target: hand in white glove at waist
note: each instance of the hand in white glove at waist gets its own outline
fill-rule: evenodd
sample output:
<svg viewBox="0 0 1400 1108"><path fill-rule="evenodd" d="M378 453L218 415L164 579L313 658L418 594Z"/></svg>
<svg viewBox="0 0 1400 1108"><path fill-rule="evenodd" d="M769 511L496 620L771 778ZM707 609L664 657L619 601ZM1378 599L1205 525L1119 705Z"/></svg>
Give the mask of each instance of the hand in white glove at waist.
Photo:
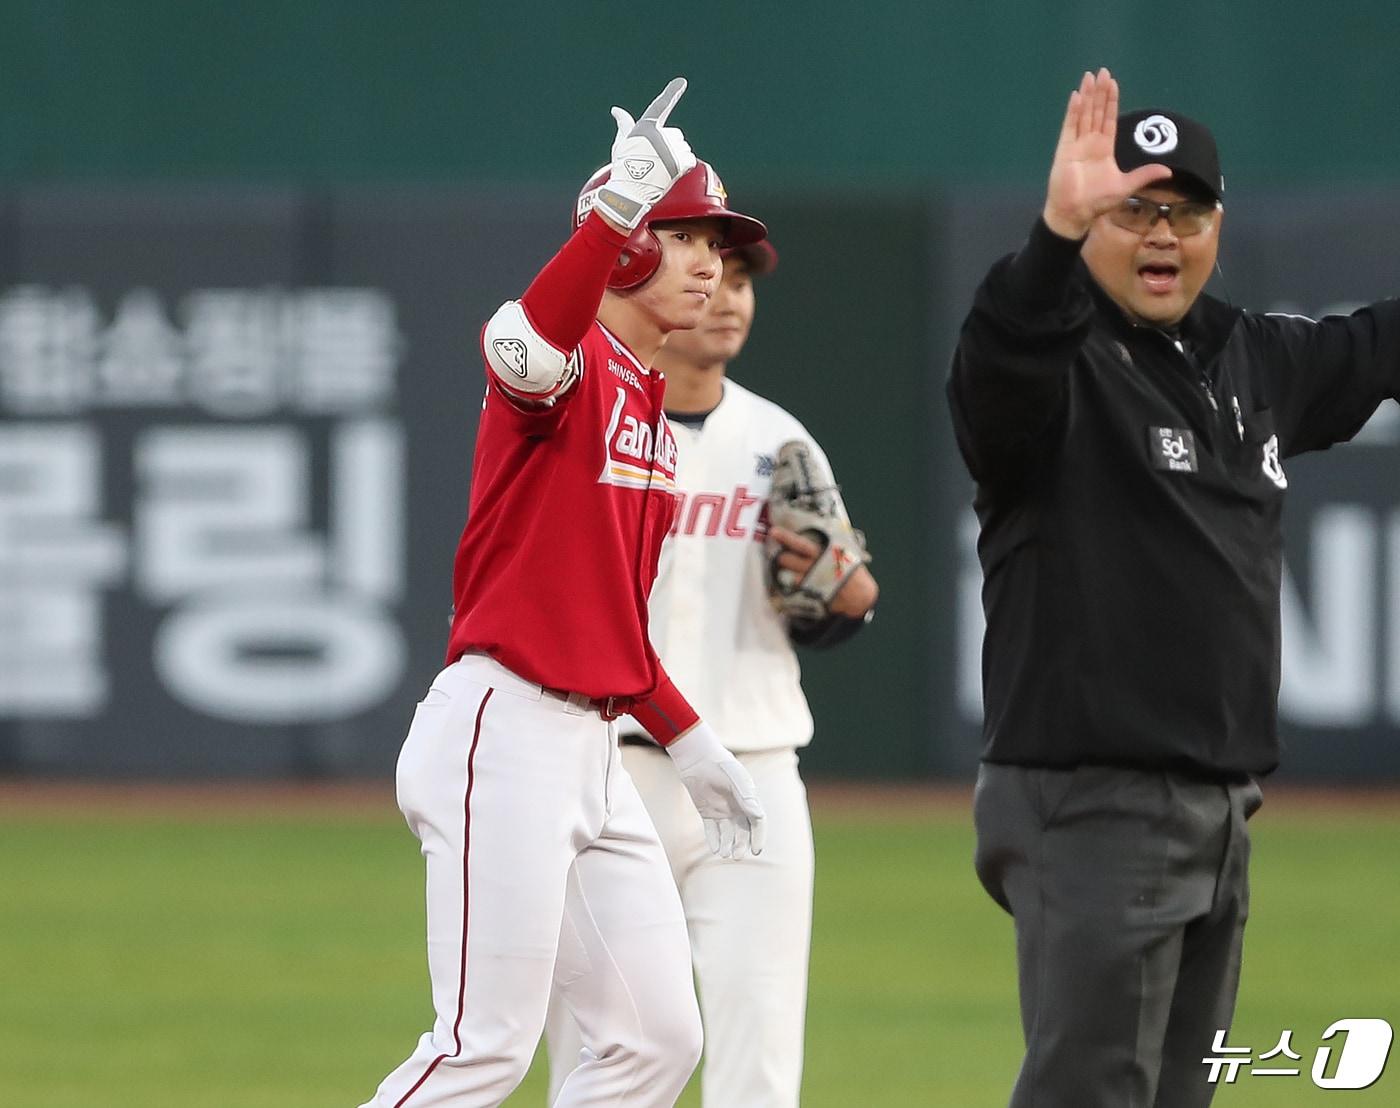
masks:
<svg viewBox="0 0 1400 1108"><path fill-rule="evenodd" d="M707 843L711 851L725 858L740 858L750 852L756 856L762 852L766 834L765 815L750 774L721 742L716 733L702 720L665 748L703 821Z"/></svg>

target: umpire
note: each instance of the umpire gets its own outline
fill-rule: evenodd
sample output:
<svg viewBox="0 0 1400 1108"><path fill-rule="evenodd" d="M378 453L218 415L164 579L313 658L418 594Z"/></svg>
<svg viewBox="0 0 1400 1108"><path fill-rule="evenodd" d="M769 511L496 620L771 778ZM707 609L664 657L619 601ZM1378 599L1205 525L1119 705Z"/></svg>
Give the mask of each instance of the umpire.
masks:
<svg viewBox="0 0 1400 1108"><path fill-rule="evenodd" d="M1281 460L1350 439L1385 399L1400 394L1400 300L1319 321L1244 312L1200 292L1216 263L1224 192L1214 140L1206 127L1168 110L1118 114L1118 84L1102 69L1071 94L1041 216L1022 251L993 265L963 326L947 390L960 449L975 482L987 628L984 650L985 744L975 802L978 876L991 896L1014 917L1025 1050L1011 1108L1185 1108L1209 1104L1214 1090L1202 1061L1233 1016L1248 903L1249 817L1262 801L1256 779L1275 769L1280 648L1281 507L1287 479Z"/></svg>

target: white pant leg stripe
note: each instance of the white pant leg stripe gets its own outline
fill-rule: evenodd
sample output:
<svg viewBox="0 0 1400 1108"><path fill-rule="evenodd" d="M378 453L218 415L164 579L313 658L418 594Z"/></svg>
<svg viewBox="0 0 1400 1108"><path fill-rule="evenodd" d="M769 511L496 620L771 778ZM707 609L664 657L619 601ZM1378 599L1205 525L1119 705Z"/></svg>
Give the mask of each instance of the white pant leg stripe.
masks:
<svg viewBox="0 0 1400 1108"><path fill-rule="evenodd" d="M462 929L458 1004L453 1030L455 1048L452 1054L440 1054L430 1063L421 1077L396 1103L394 1108L402 1108L417 1090L421 1088L441 1062L459 1056L462 1050L460 1027L464 1015L467 966L468 925L470 898L469 867L471 836L471 799L474 782L473 763L481 731L481 724L485 709L494 689L488 688L480 704L475 720L473 737L467 759L466 787L464 792L463 881Z"/></svg>

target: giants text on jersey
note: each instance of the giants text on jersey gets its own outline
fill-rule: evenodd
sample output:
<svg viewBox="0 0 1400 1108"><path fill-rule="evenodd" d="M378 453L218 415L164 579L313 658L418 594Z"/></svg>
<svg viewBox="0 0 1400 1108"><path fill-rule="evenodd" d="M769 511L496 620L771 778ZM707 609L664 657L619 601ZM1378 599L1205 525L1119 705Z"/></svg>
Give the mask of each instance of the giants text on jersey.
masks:
<svg viewBox="0 0 1400 1108"><path fill-rule="evenodd" d="M767 502L774 458L782 442L797 438L809 442L820 465L831 467L800 422L778 406L727 378L722 399L698 430L675 424L679 455L676 480L682 499L662 555L651 603L650 636L669 674L733 752L744 752L805 746L811 739L814 725L801 687L799 663L783 620L769 604L762 541L768 530ZM629 723L623 730L640 731Z"/></svg>

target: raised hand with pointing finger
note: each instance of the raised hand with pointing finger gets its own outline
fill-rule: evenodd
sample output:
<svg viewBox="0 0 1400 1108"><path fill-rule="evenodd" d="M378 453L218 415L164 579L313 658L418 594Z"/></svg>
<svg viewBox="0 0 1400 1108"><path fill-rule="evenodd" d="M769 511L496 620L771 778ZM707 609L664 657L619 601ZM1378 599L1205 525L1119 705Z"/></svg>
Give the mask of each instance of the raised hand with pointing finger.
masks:
<svg viewBox="0 0 1400 1108"><path fill-rule="evenodd" d="M1171 176L1172 170L1167 165L1148 164L1124 174L1115 158L1115 139L1119 109L1119 85L1105 67L1094 74L1085 72L1078 88L1071 93L1050 174L1043 217L1049 229L1066 238L1077 239L1087 234L1094 219L1112 209L1137 190Z"/></svg>
<svg viewBox="0 0 1400 1108"><path fill-rule="evenodd" d="M674 182L697 164L697 160L679 128L666 126L667 119L687 87L686 79L679 77L672 79L636 121L621 107L612 107L612 114L617 124L617 133L613 144L610 176L596 196L595 206L612 222L629 231L635 229L653 205L663 197Z"/></svg>

